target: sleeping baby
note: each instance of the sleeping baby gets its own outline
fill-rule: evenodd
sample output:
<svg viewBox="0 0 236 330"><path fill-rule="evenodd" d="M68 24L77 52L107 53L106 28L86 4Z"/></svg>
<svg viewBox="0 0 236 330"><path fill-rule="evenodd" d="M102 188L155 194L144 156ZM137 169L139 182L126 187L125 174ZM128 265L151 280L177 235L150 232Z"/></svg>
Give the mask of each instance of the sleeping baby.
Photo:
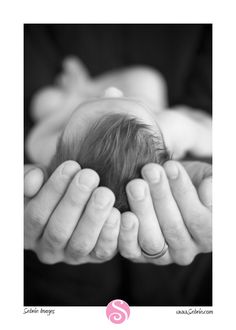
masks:
<svg viewBox="0 0 236 330"><path fill-rule="evenodd" d="M55 85L43 88L33 98L31 105L32 115L36 123L29 135L27 142L27 150L30 158L33 162L46 166L49 175L62 163L67 160L75 160L84 168L91 168L99 174L101 186L105 186L111 189L116 197L116 207L122 212L129 210L125 189L128 182L135 178L141 177L141 168L148 163L156 163L161 164L170 159L182 159L188 152L197 157L211 157L211 118L199 110L189 108L185 106L179 106L169 110L167 104L167 91L164 79L159 72L151 68L140 66L131 67L105 73L96 77L90 77L88 71L78 58L69 57L63 63L62 73L56 78Z"/></svg>

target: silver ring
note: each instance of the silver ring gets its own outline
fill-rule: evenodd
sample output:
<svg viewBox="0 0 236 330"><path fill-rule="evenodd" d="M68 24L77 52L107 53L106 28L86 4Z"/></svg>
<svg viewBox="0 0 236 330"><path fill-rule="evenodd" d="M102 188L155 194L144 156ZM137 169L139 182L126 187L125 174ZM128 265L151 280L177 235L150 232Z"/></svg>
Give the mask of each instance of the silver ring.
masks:
<svg viewBox="0 0 236 330"><path fill-rule="evenodd" d="M157 259L163 256L167 251L168 250L168 246L166 242L164 240L164 245L161 251L157 253L153 254L151 254L142 249L142 248L141 246L141 250L143 254L146 258L153 259Z"/></svg>

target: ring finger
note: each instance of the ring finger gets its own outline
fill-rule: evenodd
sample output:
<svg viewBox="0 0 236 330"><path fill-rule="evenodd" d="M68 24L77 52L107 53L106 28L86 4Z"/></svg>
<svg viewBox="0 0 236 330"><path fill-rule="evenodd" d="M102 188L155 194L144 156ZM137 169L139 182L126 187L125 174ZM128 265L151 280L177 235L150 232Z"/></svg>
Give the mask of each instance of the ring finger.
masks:
<svg viewBox="0 0 236 330"><path fill-rule="evenodd" d="M132 212L136 215L139 220L139 232L138 237L141 248L146 252L150 254L154 254L159 252L163 249L164 238L159 225L153 205L151 197L149 188L147 182L141 179L135 179L128 183L126 189L130 207Z"/></svg>
<svg viewBox="0 0 236 330"><path fill-rule="evenodd" d="M168 244L170 253L175 261L180 264L185 263L186 259L193 255L194 256L195 244L190 235L185 225L178 207L174 199L171 191L169 185L164 169L160 165L156 164L147 164L142 170L142 174L149 184L150 189L153 202L157 217L165 239Z"/></svg>
<svg viewBox="0 0 236 330"><path fill-rule="evenodd" d="M207 207L201 203L199 197L195 188L192 183L192 182L185 169L177 162L173 161L169 161L164 164L165 170L167 174L169 180L169 184L173 195L178 206L181 211L182 216L186 226L197 244L200 243L201 245L204 241L209 242L211 235L211 227L212 229L210 212Z"/></svg>

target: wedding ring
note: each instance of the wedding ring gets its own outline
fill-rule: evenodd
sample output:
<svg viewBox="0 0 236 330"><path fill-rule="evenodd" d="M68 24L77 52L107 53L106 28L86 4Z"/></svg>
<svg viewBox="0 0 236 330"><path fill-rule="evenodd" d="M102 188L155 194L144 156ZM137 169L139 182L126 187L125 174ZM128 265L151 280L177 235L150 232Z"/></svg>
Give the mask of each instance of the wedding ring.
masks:
<svg viewBox="0 0 236 330"><path fill-rule="evenodd" d="M160 252L153 254L151 254L147 252L141 248L142 253L146 258L153 259L157 259L161 257L167 252L168 248L168 246L164 240L164 244L162 250Z"/></svg>

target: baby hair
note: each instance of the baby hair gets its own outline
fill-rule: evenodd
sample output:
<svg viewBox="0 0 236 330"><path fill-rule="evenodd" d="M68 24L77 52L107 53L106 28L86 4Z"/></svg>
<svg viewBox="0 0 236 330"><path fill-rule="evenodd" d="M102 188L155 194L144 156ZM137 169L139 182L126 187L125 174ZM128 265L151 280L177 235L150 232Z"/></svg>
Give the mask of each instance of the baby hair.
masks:
<svg viewBox="0 0 236 330"><path fill-rule="evenodd" d="M105 186L111 189L114 193L116 197L116 201L115 206L122 212L129 210L128 202L125 190L127 183L133 179L141 177L141 170L144 165L148 163L155 163L162 164L170 158L170 156L166 148L163 137L161 133L152 132L151 128L128 114L110 114L104 116L98 120L90 127L82 141L77 143L75 137L72 143L63 140L63 134L59 139L56 152L48 169L50 175L61 163L67 160L74 160L78 162L82 168L89 168L95 170L100 177L100 186Z"/></svg>

